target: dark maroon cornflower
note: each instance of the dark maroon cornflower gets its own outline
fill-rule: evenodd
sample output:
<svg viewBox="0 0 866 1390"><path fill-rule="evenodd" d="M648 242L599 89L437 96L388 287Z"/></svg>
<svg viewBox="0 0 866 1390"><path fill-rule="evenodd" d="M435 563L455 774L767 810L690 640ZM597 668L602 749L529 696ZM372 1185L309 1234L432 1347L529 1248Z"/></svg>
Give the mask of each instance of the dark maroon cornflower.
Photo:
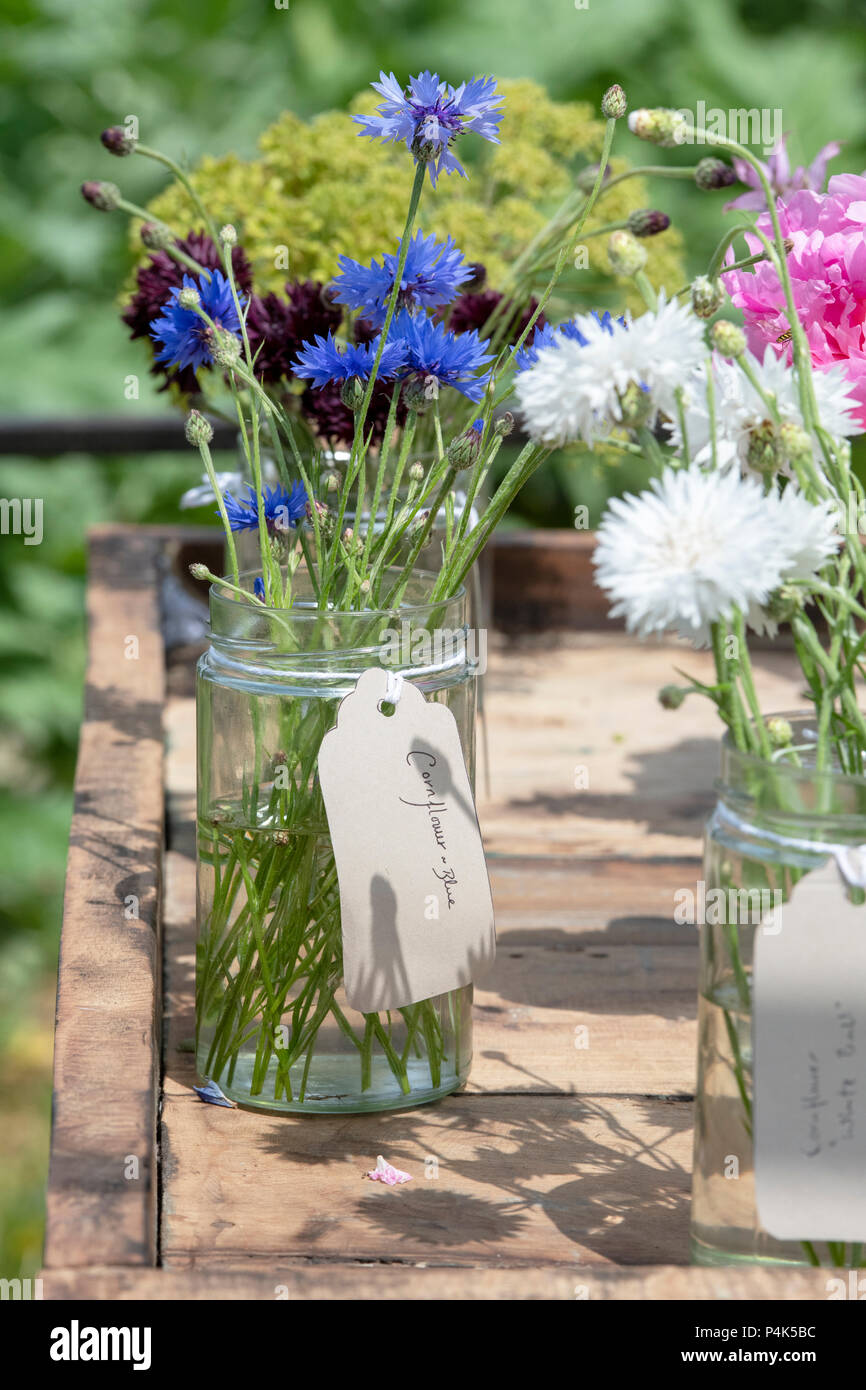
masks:
<svg viewBox="0 0 866 1390"><path fill-rule="evenodd" d="M339 327L342 320L342 308L333 302L322 284L316 281L299 281L286 283L286 299L271 292L263 297L253 296L247 318L247 326L251 350L256 362L256 374L262 382L271 383L293 376L292 364L305 342L311 342L317 334L325 338Z"/></svg>
<svg viewBox="0 0 866 1390"><path fill-rule="evenodd" d="M361 318L357 318L353 326L353 336L355 343L361 345L371 343L378 335L380 330L373 326L368 319Z"/></svg>
<svg viewBox="0 0 866 1390"><path fill-rule="evenodd" d="M503 299L503 295L491 289L478 293L464 294L455 300L448 319L448 326L455 334L474 330L482 333L492 312ZM497 325L508 325L508 338L518 338L527 326L539 303L533 296L522 310L507 312L497 321ZM543 327L547 320L542 313L536 321L537 326Z"/></svg>
<svg viewBox="0 0 866 1390"><path fill-rule="evenodd" d="M137 290L121 315L122 320L130 329L131 339L146 338L151 341L152 323L169 300L173 289L182 287L184 275L190 275L189 268L178 263L167 251L157 250L150 253L147 265L139 267L136 273ZM219 250L207 233L195 231L176 241L176 246L204 268L210 270L221 269L222 263ZM154 362L151 368L152 374L167 377L166 385L174 383L186 394L194 394L199 390L195 373L191 368L177 369ZM249 294L252 288L252 268L243 249L236 245L232 250L232 266L236 283L243 294Z"/></svg>
<svg viewBox="0 0 866 1390"><path fill-rule="evenodd" d="M319 389L307 388L299 400L302 412L312 426L319 438L333 444L351 445L354 437L354 413L343 403L340 383L331 383ZM365 424L365 433L373 432L372 444L379 444L384 434L391 402L392 386L383 384L374 388ZM398 403L396 421L401 426L405 423L406 411L402 403Z"/></svg>

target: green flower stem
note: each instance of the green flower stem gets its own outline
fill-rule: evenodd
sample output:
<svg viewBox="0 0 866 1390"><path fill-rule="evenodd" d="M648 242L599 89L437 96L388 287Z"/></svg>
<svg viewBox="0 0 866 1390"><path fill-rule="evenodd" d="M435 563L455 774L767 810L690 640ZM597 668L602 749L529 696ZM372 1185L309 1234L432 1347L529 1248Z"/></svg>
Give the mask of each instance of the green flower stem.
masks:
<svg viewBox="0 0 866 1390"><path fill-rule="evenodd" d="M382 356L398 301L402 276L409 250L409 243L414 224L427 170L426 161L418 160L415 174L394 280L394 286L389 298L379 345L370 374L356 424L355 441L353 448L353 457L359 438L363 438L363 431Z"/></svg>
<svg viewBox="0 0 866 1390"><path fill-rule="evenodd" d="M756 733L761 755L770 760L773 751L764 722L754 683L743 614L738 608L733 619L733 628L737 643L738 653L737 657L739 677L745 694L747 703L752 715L752 726Z"/></svg>
<svg viewBox="0 0 866 1390"><path fill-rule="evenodd" d="M139 142L136 146L135 153L159 163L169 170L186 191L194 207L204 222L205 226L215 245L219 248L219 240L216 228L207 210L195 190L188 176L177 163L161 152Z"/></svg>
<svg viewBox="0 0 866 1390"><path fill-rule="evenodd" d="M604 180L604 172L608 163L616 125L616 119L608 119L605 126L602 153L593 187L582 208L569 242L561 247L549 280L536 308L516 343L511 347L502 350L492 370L494 377L503 366L511 364L533 330L568 263L572 259L585 223L597 200ZM468 415L463 429L471 425L472 417Z"/></svg>
<svg viewBox="0 0 866 1390"><path fill-rule="evenodd" d="M655 290L646 274L644 270L638 270L632 278L648 310L655 313L658 303L658 297Z"/></svg>
<svg viewBox="0 0 866 1390"><path fill-rule="evenodd" d="M579 191L569 193L555 214L533 239L513 264L502 286L518 288L526 267L530 265L537 251L559 241L582 211L588 197ZM693 180L696 166L683 167L661 166L637 166L603 181L595 201L600 201L609 190L628 179L648 176ZM487 320L485 331L489 330L491 319Z"/></svg>
<svg viewBox="0 0 866 1390"><path fill-rule="evenodd" d="M724 267L724 260L728 250L739 237L753 232L755 225L751 222L741 222L732 227L727 228L710 259L707 270L707 278L714 282L721 274L734 269L733 264L729 267ZM766 259L766 252L761 252L759 259ZM746 266L752 258L748 258L742 265Z"/></svg>
<svg viewBox="0 0 866 1390"><path fill-rule="evenodd" d="M259 410L253 407L250 412L252 440L252 470L256 497L259 541L263 579L268 597L273 605L275 596L274 592L279 576L275 576L273 570L274 563L264 514L260 441ZM231 247L216 239L216 245L221 248L224 271L229 284L235 310L239 323L248 376L255 382L252 355L246 325L246 317L237 289L232 262ZM242 436L248 462L250 457L246 433L242 422Z"/></svg>
<svg viewBox="0 0 866 1390"><path fill-rule="evenodd" d="M197 276L203 276L207 282L211 282L211 271L201 265L176 245L170 244L163 248L173 259ZM143 222L153 222L152 216L144 209L126 199L121 198L117 205L118 210ZM174 237L175 235L170 228L165 228L169 235Z"/></svg>
<svg viewBox="0 0 866 1390"><path fill-rule="evenodd" d="M234 588L236 592L241 592L239 584L239 569L235 541L223 495L218 485L209 445L205 440L200 440L199 449L218 507L224 530Z"/></svg>

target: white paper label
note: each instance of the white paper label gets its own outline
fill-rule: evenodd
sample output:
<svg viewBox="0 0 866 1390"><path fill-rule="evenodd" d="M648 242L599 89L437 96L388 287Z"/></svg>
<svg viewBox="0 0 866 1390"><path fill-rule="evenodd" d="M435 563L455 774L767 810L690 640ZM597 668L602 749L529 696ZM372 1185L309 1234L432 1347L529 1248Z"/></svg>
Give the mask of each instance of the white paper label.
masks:
<svg viewBox="0 0 866 1390"><path fill-rule="evenodd" d="M340 703L336 726L323 739L317 763L329 824L340 886L345 988L349 1006L363 1013L399 1008L470 983L493 958L495 950L493 908L481 837L455 719L446 705L428 701L407 681L392 715L381 713L388 673L379 667L362 673L353 692Z"/></svg>
<svg viewBox="0 0 866 1390"><path fill-rule="evenodd" d="M832 856L825 865L806 874L796 885L789 900L765 918L756 935L754 966L754 1128L756 1203L760 1222L769 1234L781 1239L851 1241L866 1240L866 906L852 905Z"/></svg>

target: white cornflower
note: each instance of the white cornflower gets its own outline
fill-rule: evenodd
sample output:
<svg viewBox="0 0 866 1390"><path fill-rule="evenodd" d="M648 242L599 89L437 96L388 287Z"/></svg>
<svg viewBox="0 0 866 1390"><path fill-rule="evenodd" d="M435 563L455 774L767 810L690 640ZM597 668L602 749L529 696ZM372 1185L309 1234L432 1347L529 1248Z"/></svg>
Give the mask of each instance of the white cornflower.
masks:
<svg viewBox="0 0 866 1390"><path fill-rule="evenodd" d="M610 434L623 418L621 397L632 384L647 392L654 412L661 410L669 414L675 407L675 392L685 384L706 353L702 325L687 306L661 299L658 309L626 323L582 315L574 321L581 336L565 338L539 350L534 364L516 376L515 391L525 424L534 439L556 446L582 439L589 444Z"/></svg>
<svg viewBox="0 0 866 1390"><path fill-rule="evenodd" d="M841 540L838 528L838 510L832 499L816 504L811 503L795 485L788 483L781 495L774 491L769 495L775 506L775 522L780 569L779 586L794 580L812 580L827 561L838 550ZM747 624L758 633L776 636L779 621L756 604L752 604L746 614Z"/></svg>
<svg viewBox="0 0 866 1390"><path fill-rule="evenodd" d="M741 477L736 471L708 472L694 465L686 469L669 468L641 495L612 500L599 529L595 561L598 583L613 598L612 616L624 616L628 630L641 636L673 630L700 647L708 643L713 622L731 617L735 607L759 620L770 596L788 578L810 576L836 548L828 505L815 509L801 496L787 502L774 491L766 495L758 480Z"/></svg>
<svg viewBox="0 0 866 1390"><path fill-rule="evenodd" d="M714 354L713 369L717 465L722 468L738 466L747 471L751 433L769 419L767 405L739 366ZM856 419L859 402L851 396L852 384L841 366L833 365L826 370L812 372L819 417L823 427L834 439L861 433L864 427ZM775 398L780 421L803 426L797 380L792 368L768 346L762 363L757 357L748 359L763 392ZM702 363L688 384L685 396L685 420L690 457L694 462L709 463L712 457L709 410L706 393L706 366ZM672 441L680 448L682 443L678 417L673 414L669 428ZM790 473L784 466L780 471Z"/></svg>

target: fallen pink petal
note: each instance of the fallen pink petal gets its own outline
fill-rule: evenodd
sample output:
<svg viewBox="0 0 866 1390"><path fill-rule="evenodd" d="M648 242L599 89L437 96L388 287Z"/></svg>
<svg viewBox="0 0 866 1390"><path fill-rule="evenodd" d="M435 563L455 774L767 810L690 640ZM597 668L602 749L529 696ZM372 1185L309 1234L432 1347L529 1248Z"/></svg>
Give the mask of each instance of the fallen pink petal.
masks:
<svg viewBox="0 0 866 1390"><path fill-rule="evenodd" d="M379 1181L391 1186L405 1183L412 1180L412 1175L396 1168L387 1162L382 1155L378 1155L376 1168L367 1172L365 1176L374 1181Z"/></svg>

